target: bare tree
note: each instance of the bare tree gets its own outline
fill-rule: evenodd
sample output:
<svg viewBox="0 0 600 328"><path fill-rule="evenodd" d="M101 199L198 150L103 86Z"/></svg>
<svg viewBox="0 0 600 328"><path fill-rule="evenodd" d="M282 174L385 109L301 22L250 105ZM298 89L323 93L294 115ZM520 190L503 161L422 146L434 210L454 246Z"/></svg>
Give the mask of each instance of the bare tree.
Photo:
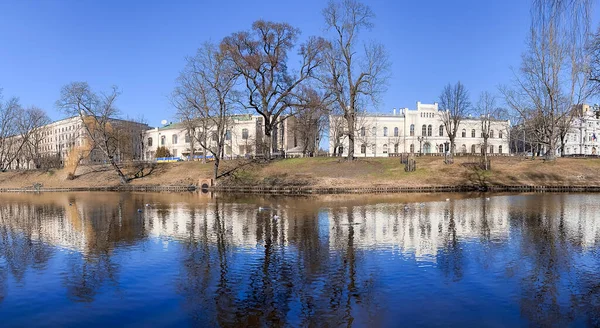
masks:
<svg viewBox="0 0 600 328"><path fill-rule="evenodd" d="M14 97L4 102L0 89L0 171L6 171L16 160L18 168L20 163L20 158L23 154L23 150L27 142L31 128L31 122L27 119L24 111L19 102L18 98Z"/></svg>
<svg viewBox="0 0 600 328"><path fill-rule="evenodd" d="M366 101L377 103L377 98L386 88L389 75L389 65L388 56L383 45L373 42L362 45L358 37L359 33L365 29L371 29L373 25L372 20L375 15L367 5L355 0L344 0L340 1L330 1L328 5L323 11L327 29L332 32L329 49L326 53L326 61L323 66L324 73L321 79L331 94L347 125L346 135L348 139L348 160L354 160L354 152L356 128L356 119L360 107L366 107ZM358 56L358 46L363 46L363 54Z"/></svg>
<svg viewBox="0 0 600 328"><path fill-rule="evenodd" d="M61 88L61 96L57 103L57 107L61 109L69 115L80 117L79 118L80 123L85 135L85 142L91 143L90 149L97 149L102 153L120 179L121 184L126 184L129 180L122 171L118 164L119 146L117 135L116 133L118 129L114 122L119 112L114 104L120 93L116 87L113 87L110 92L104 93L105 92L95 93L89 86L87 82L73 82Z"/></svg>
<svg viewBox="0 0 600 328"><path fill-rule="evenodd" d="M254 110L264 118L264 135L268 144L267 157L278 146L274 139L273 132L279 122L293 113L292 95L297 92L301 84L311 78L323 60L322 54L327 45L323 39L316 37L310 37L306 43L301 45L299 49L299 54L302 59L297 74L293 74L288 71L288 55L295 47L300 31L288 24L260 20L253 23L251 31L244 31L235 33L223 40L221 47L228 58L232 60L239 75L243 78L247 98L243 103L246 108Z"/></svg>
<svg viewBox="0 0 600 328"><path fill-rule="evenodd" d="M600 94L600 26L595 34L591 37L589 42L587 46L587 51L590 57L590 70L589 79L591 83L591 87L592 91L596 94Z"/></svg>
<svg viewBox="0 0 600 328"><path fill-rule="evenodd" d="M512 88L503 87L502 91L508 105L522 116L525 121L534 121L536 142L545 147L545 159L555 160L557 149L557 143L561 138L561 131L567 131L570 125L573 108L582 104L589 94L589 57L585 51L589 30L591 0L534 0L530 11L532 18L527 47L527 51L523 54L521 68L515 73L514 84Z"/></svg>
<svg viewBox="0 0 600 328"><path fill-rule="evenodd" d="M216 183L219 173L220 162L223 157L225 142L228 137L228 129L232 123L232 116L234 112L234 105L235 99L234 88L239 74L232 61L228 59L225 52L212 43L205 43L198 51L195 56L187 59L187 64L177 80L178 85L173 93L172 101L178 110L179 114L185 113L187 120L199 122L200 131L196 140L202 148L208 150L214 158L214 170L213 177Z"/></svg>
<svg viewBox="0 0 600 328"><path fill-rule="evenodd" d="M320 93L316 88L306 86L302 86L300 92L295 96L298 98L296 107L300 107L297 111L294 122L294 144L300 144L302 148L302 152L303 156L313 155L319 150L319 142L322 137L328 121L328 114L329 112L325 94Z"/></svg>
<svg viewBox="0 0 600 328"><path fill-rule="evenodd" d="M460 123L467 115L471 109L471 103L469 99L469 94L465 86L459 81L455 85L449 84L445 86L439 98L439 115L450 141L450 157L455 153L455 141Z"/></svg>
<svg viewBox="0 0 600 328"><path fill-rule="evenodd" d="M494 112L496 105L496 99L490 92L485 91L480 94L479 99L477 103L477 109L479 113L480 117L481 127L483 140L482 145L481 151L483 159L483 169L488 170L488 141L492 130L491 126L494 119Z"/></svg>
<svg viewBox="0 0 600 328"><path fill-rule="evenodd" d="M27 161L33 163L34 168L38 169L41 167L42 153L41 145L46 136L47 129L44 126L50 123L50 119L46 113L42 109L35 107L31 107L26 109L24 114L26 119L29 123L30 130L25 147L25 157Z"/></svg>

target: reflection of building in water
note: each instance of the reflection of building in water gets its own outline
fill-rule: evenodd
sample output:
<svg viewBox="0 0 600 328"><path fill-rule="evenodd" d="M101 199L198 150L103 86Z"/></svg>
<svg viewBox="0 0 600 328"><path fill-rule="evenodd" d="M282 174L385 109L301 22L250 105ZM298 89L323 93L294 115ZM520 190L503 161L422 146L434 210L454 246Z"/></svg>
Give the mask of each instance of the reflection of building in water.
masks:
<svg viewBox="0 0 600 328"><path fill-rule="evenodd" d="M458 201L425 203L421 205L417 204L408 204L406 209L404 204L383 204L355 207L350 210L331 210L330 214L331 218L329 229L330 236L338 236L347 234L351 224L355 247L372 249L381 248L397 248L401 253L412 254L418 259L435 261L436 254L449 243L456 239L483 238L491 240L497 239L502 240L508 238L509 233L508 210L508 199L504 197L494 197L488 201L484 199L470 199ZM344 238L330 238L330 248L343 248L347 246Z"/></svg>
<svg viewBox="0 0 600 328"><path fill-rule="evenodd" d="M145 224L148 234L152 236L167 237L179 240L201 240L210 243L217 243L220 237L227 241L228 245L254 248L257 244L271 238L275 244L287 245L287 236L285 232L288 228L289 222L281 212L273 209L260 209L257 205L230 203L211 203L201 207L188 207L175 204L169 207L147 208L145 218ZM275 219L276 215L281 218Z"/></svg>
<svg viewBox="0 0 600 328"><path fill-rule="evenodd" d="M95 204L86 202L69 201L66 197L50 202L40 203L30 203L18 201L14 202L4 202L0 207L0 224L4 227L8 228L15 232L21 232L33 240L56 246L73 250L86 254L91 253L104 252L110 249L114 243L131 241L140 237L141 226L136 229L137 220L132 215L135 211L133 205L122 204L111 202Z"/></svg>

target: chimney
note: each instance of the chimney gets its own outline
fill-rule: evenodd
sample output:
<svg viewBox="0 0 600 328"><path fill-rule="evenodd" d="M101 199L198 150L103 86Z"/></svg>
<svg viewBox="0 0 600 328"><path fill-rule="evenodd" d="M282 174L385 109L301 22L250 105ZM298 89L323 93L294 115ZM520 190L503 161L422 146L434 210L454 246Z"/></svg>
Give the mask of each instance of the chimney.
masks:
<svg viewBox="0 0 600 328"><path fill-rule="evenodd" d="M396 116L396 108L393 108L393 115Z"/></svg>

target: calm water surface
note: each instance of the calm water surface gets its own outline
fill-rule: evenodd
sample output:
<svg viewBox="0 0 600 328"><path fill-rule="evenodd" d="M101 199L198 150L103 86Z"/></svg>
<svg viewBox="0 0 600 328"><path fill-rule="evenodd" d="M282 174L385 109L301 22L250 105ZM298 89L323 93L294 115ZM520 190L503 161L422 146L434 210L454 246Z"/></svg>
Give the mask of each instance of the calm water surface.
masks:
<svg viewBox="0 0 600 328"><path fill-rule="evenodd" d="M53 327L82 326L367 326L371 327L442 326L514 327L519 326L600 326L600 195L572 194L481 195L474 194L361 196L326 196L313 198L219 197L191 194L90 193L40 194L0 194L0 325L4 327L46 326Z"/></svg>

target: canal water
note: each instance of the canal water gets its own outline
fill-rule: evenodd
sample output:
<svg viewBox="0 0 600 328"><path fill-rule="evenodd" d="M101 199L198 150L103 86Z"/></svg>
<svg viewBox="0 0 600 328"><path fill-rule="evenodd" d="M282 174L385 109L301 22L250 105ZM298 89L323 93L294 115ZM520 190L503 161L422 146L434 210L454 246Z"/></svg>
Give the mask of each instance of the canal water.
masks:
<svg viewBox="0 0 600 328"><path fill-rule="evenodd" d="M600 326L600 194L452 194L344 195L292 198L263 196L225 196L191 193L48 193L44 194L0 194L0 326L5 327L207 326L368 327L453 326L463 327Z"/></svg>

